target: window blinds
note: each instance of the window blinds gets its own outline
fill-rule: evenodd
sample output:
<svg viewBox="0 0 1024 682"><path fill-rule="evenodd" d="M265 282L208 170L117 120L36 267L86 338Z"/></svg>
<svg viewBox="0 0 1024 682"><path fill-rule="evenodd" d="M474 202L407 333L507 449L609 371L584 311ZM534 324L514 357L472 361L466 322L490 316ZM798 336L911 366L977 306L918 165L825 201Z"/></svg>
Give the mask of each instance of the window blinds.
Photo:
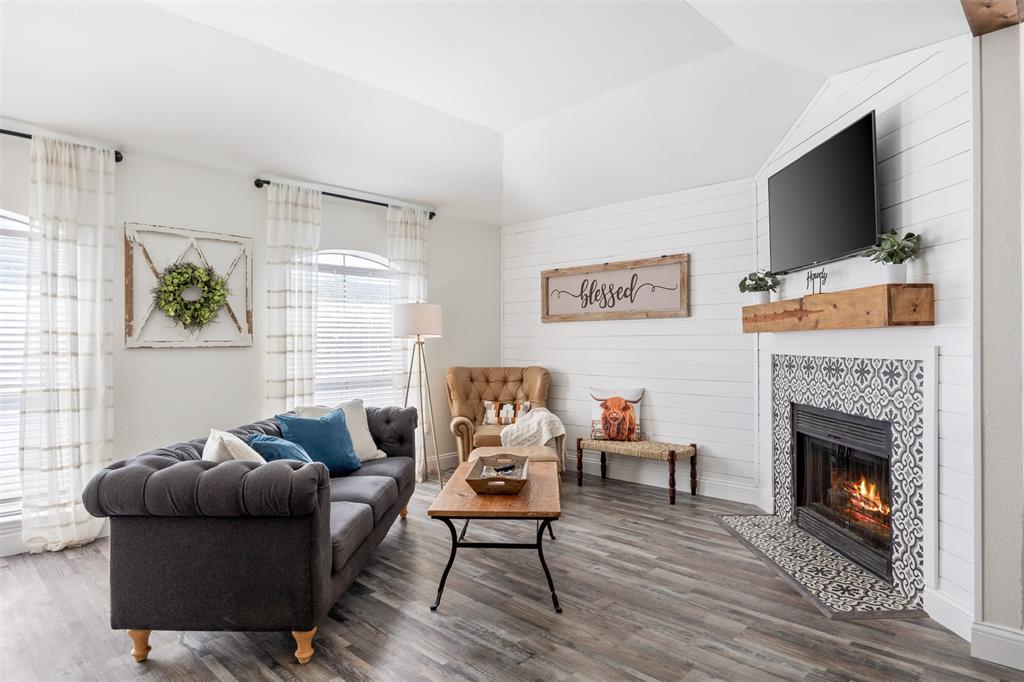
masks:
<svg viewBox="0 0 1024 682"><path fill-rule="evenodd" d="M315 397L318 405L334 405L349 399L360 398L369 406L393 405L391 290L392 278L390 269L383 263L357 255L334 252L320 255L318 270Z"/></svg>
<svg viewBox="0 0 1024 682"><path fill-rule="evenodd" d="M14 214L0 211L0 519L21 516L21 489L18 456L21 386L23 379L22 366L26 313L27 225L25 219Z"/></svg>

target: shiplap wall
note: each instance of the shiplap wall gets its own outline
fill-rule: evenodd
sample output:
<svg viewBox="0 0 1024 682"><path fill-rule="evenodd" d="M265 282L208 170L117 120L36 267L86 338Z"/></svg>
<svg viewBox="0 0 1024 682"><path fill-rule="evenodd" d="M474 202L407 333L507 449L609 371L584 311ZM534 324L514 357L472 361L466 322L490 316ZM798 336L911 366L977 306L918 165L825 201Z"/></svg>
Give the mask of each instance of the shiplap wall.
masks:
<svg viewBox="0 0 1024 682"><path fill-rule="evenodd" d="M641 413L642 429L650 439L699 444L699 492L750 502L757 500L755 349L753 337L740 334L739 310L743 297L737 292L737 282L750 268L754 258L752 180L746 179L605 206L503 227L503 363L512 366L535 364L547 367L553 374L550 408L566 423L569 444L589 432L591 402L588 389L643 386L646 390ZM540 272L547 269L689 252L691 256L691 317L678 319L541 323ZM611 477L667 487L667 465L609 455L609 473ZM687 467L680 466L679 486L687 490ZM587 471L597 472L596 454L588 453Z"/></svg>
<svg viewBox="0 0 1024 682"><path fill-rule="evenodd" d="M933 45L830 78L756 178L757 260L759 267L769 267L768 176L873 109L877 112L878 177L883 230L894 228L922 233L924 246L922 257L911 265L910 281L933 282L936 290L936 323L935 327L759 335L759 414L758 433L760 476L766 496L770 495L771 427L770 357L773 350L794 344L812 348L826 345L840 348L938 346L939 560L938 592L961 617L945 623L963 635L973 610L974 554L972 377L973 373L973 136L972 49L966 36ZM881 267L861 257L826 265L829 275L826 290L838 290L881 283ZM805 271L788 275L780 292L784 299L805 293Z"/></svg>

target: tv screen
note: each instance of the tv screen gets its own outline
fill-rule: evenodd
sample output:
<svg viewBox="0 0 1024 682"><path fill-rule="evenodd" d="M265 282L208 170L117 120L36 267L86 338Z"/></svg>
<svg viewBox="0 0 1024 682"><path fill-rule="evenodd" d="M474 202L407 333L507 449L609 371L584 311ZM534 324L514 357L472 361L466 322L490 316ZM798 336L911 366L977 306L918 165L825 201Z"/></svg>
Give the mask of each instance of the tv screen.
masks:
<svg viewBox="0 0 1024 682"><path fill-rule="evenodd" d="M770 268L774 273L782 274L845 257L863 251L876 243L880 232L876 176L875 115L873 111L770 177L768 181Z"/></svg>

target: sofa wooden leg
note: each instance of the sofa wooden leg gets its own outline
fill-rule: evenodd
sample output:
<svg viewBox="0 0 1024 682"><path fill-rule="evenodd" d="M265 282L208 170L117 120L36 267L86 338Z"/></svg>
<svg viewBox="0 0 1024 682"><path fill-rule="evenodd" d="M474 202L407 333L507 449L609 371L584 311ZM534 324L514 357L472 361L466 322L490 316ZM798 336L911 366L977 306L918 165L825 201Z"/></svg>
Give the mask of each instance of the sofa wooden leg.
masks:
<svg viewBox="0 0 1024 682"><path fill-rule="evenodd" d="M136 661L141 663L147 660L151 647L148 642L152 630L127 630L128 634L132 641L133 645L131 654Z"/></svg>
<svg viewBox="0 0 1024 682"><path fill-rule="evenodd" d="M406 504L400 511L400 517L404 519L405 518L407 517L408 513L408 507Z"/></svg>
<svg viewBox="0 0 1024 682"><path fill-rule="evenodd" d="M292 631L292 635L296 642L297 648L294 654L300 664L307 664L312 658L314 651L312 645L312 641L317 631L317 627L307 631Z"/></svg>

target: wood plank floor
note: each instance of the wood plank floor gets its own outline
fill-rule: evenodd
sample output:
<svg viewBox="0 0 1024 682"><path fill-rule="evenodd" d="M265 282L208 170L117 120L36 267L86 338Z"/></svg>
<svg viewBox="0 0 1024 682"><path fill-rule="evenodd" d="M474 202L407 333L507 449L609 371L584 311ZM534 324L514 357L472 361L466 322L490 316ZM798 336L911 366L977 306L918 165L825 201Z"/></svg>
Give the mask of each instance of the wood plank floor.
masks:
<svg viewBox="0 0 1024 682"><path fill-rule="evenodd" d="M967 644L929 619L830 622L715 522L716 514L753 512L748 506L681 494L677 506L668 507L664 490L588 477L581 491L567 476L563 490L563 519L554 525L558 540L544 543L564 613L554 614L536 554L520 550L463 550L457 558L439 612L429 611L449 549L448 531L441 523L427 519L424 512L439 488L426 483L417 490L406 521L397 523L366 570L320 626L312 663L300 667L291 656L294 645L289 633L153 633L151 660L139 665L130 658L127 634L109 630L106 540L57 554L0 558L0 680L218 679L223 680L716 680L1023 680L1022 673L970 659ZM467 540L508 541L512 535L532 542L533 524L482 521L470 527ZM197 572L217 567L195 566Z"/></svg>

